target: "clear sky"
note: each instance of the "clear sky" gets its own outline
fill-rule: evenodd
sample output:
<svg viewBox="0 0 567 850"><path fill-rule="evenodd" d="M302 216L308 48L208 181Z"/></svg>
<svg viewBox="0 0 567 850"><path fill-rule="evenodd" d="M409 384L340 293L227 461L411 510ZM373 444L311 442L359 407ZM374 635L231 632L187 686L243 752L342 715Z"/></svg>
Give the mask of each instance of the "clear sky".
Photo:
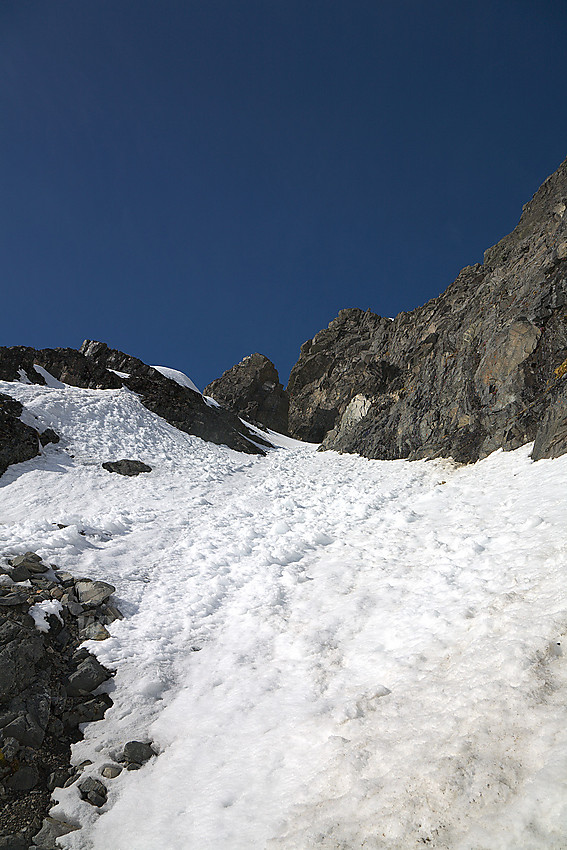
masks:
<svg viewBox="0 0 567 850"><path fill-rule="evenodd" d="M443 291L464 265L480 261L484 250L516 226L523 205L567 154L567 2L513 0L161 0L1 0L0 7L0 243L3 300L2 345L79 346L84 337L99 339L150 362L184 370L202 387L247 354L260 350L274 361L285 384L302 342L327 325L342 307L356 306L389 316L415 307Z"/></svg>

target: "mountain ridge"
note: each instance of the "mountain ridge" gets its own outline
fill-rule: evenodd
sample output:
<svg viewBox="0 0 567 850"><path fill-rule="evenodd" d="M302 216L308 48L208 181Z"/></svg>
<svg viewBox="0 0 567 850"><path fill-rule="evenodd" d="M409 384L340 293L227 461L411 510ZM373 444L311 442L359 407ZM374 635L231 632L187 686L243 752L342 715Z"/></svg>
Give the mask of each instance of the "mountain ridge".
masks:
<svg viewBox="0 0 567 850"><path fill-rule="evenodd" d="M343 309L329 325L303 344L286 389L289 405L288 433L300 439L323 443L321 447L381 459L451 457L460 462L473 462L500 448L509 450L535 440L532 458L554 457L567 451L567 387L562 379L567 371L567 165L566 159L524 206L518 226L485 252L483 264L467 265L442 294L409 312L401 312L393 320L356 308ZM230 399L231 370L210 385L213 398L216 390ZM230 405L235 412L242 406L233 392Z"/></svg>

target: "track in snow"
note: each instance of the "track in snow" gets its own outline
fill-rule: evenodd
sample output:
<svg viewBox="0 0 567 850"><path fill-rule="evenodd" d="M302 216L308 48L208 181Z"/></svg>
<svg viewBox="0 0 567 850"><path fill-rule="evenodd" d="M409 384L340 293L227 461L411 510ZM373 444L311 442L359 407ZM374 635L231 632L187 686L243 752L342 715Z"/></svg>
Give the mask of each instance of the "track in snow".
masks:
<svg viewBox="0 0 567 850"><path fill-rule="evenodd" d="M152 765L109 782L109 801L102 816L77 799L75 788L59 791L59 814L79 818L85 827L61 842L77 850L131 850L150 850L360 848L563 848L567 840L564 811L567 744L563 712L567 690L564 660L548 650L566 631L564 508L565 459L531 464L525 448L460 470L448 462L376 462L299 447L274 451L266 458L248 458L180 433L149 412L127 391L66 390L1 384L63 436L66 450L50 449L44 458L14 467L0 481L0 541L5 552L33 548L68 569L113 581L128 618L112 627L113 639L93 646L102 662L118 667L112 708L75 749L75 760L93 759L93 774L128 738L151 737L162 751ZM136 456L154 467L152 474L127 480L100 470L102 460Z"/></svg>

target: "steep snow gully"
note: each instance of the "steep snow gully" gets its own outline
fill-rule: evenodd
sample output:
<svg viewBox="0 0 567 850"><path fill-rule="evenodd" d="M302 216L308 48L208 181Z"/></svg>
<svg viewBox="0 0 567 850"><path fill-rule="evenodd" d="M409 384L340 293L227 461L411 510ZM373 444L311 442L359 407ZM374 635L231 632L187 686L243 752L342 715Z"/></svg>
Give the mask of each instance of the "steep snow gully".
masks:
<svg viewBox="0 0 567 850"><path fill-rule="evenodd" d="M109 685L114 703L103 721L85 726L85 739L74 747L74 762L93 761L86 771L95 778L128 739L151 740L159 754L141 769L108 781L108 802L99 811L80 799L75 786L56 790L53 814L83 826L59 840L61 847L77 850L283 850L429 847L474 850L567 847L567 665L560 645L567 627L565 504L567 457L532 463L528 446L511 453L497 452L473 466L459 467L448 461L382 462L324 452L282 437L266 458L246 456L181 433L143 407L128 390L91 390L0 382L0 391L12 395L63 439L36 459L11 467L0 480L0 547L5 554L33 550L72 572L112 582L125 619L110 626L111 639L86 646L118 673ZM126 457L149 463L153 472L132 479L106 473L100 463Z"/></svg>

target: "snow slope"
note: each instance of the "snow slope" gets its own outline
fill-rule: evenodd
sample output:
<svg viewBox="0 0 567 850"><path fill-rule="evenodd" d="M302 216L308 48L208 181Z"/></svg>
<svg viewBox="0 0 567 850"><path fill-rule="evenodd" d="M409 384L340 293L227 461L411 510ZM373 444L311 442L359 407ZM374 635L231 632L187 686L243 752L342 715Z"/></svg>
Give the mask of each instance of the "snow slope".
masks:
<svg viewBox="0 0 567 850"><path fill-rule="evenodd" d="M567 627L565 504L567 458L531 463L528 446L509 454L498 452L474 466L457 468L450 462L381 462L327 453L287 440L265 458L245 456L180 433L146 409L129 390L82 390L0 382L0 391L16 396L47 426L62 434L62 444L45 448L43 457L10 468L0 480L0 552L33 550L73 572L112 581L126 618L110 627L112 639L88 647L118 672L111 685L114 704L103 721L85 726L85 739L74 747L75 762L91 759L93 776L129 739L154 740L160 755L141 770L108 781L109 801L101 811L78 799L76 788L58 789L55 814L83 823L83 829L60 840L61 846L81 850L277 850L385 848L403 850L425 846L455 850L558 850L567 846L567 669L560 645ZM125 456L149 462L154 472L131 479L106 473L99 464Z"/></svg>

